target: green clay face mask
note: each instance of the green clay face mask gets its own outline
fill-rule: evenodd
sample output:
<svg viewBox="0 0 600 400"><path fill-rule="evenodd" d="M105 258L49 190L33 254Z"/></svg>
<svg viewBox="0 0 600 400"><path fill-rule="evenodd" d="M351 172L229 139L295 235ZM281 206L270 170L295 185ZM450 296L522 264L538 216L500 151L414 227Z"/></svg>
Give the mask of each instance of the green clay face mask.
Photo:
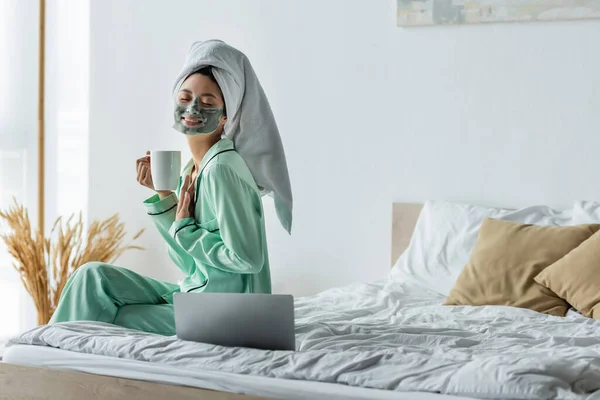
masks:
<svg viewBox="0 0 600 400"><path fill-rule="evenodd" d="M223 109L215 108L203 108L199 106L199 98L195 97L189 104L179 104L178 102L175 104L174 117L175 122L173 126L174 129L180 132L188 135L209 134L214 132L218 127L221 117L223 114Z"/></svg>

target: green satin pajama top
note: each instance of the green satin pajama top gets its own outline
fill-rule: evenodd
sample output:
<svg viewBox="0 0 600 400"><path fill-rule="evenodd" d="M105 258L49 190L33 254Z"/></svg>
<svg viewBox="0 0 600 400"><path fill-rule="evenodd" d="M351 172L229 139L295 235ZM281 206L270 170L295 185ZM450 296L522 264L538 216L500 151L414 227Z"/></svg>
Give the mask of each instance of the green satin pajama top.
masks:
<svg viewBox="0 0 600 400"><path fill-rule="evenodd" d="M168 253L171 259L186 277L180 284L180 291L185 292L194 291L244 293L272 293L263 208L259 190L245 162L235 150L231 139L222 139L207 152L202 161L196 184L196 198L194 217L175 221L179 194L183 179L181 179L177 192L161 200L157 194L143 202L149 214L168 246ZM193 166L192 159L184 169L182 175L190 174Z"/></svg>

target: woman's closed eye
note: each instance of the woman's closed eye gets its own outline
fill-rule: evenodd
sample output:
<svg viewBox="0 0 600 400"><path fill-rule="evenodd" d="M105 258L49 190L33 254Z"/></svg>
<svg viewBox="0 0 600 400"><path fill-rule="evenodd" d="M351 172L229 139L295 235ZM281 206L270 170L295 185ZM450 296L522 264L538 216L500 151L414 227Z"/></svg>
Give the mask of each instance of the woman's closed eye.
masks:
<svg viewBox="0 0 600 400"><path fill-rule="evenodd" d="M194 99L187 97L180 97L177 101L181 104L189 104ZM212 103L201 102L198 104L202 107L207 108L214 108L214 106Z"/></svg>

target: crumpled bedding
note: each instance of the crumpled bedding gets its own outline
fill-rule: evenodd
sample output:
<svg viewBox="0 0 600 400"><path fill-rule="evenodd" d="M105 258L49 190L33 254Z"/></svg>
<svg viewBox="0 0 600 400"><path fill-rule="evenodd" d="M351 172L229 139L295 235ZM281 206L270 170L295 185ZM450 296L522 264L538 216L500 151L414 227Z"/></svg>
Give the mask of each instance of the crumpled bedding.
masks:
<svg viewBox="0 0 600 400"><path fill-rule="evenodd" d="M83 321L37 327L13 339L8 345L23 344L54 347L71 351L132 359L175 366L278 378L307 380L397 391L423 391L490 399L588 399L600 397L592 392L600 389L600 322L571 312L564 318L551 316L524 309L500 306L468 307L441 306L444 297L413 285L387 280L373 283L353 285L329 290L315 296L298 298L295 303L297 351L267 351L243 348L229 348L180 340L176 338L135 331L104 323Z"/></svg>

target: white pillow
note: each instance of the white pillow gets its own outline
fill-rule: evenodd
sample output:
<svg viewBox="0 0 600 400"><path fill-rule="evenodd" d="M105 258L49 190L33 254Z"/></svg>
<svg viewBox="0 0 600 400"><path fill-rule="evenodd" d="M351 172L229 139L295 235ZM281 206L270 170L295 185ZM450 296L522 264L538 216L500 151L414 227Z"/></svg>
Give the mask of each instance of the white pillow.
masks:
<svg viewBox="0 0 600 400"><path fill-rule="evenodd" d="M454 285L458 276L468 261L471 252L476 242L480 224L487 217L544 226L571 225L572 209L560 211L546 206L534 206L516 210L501 209L445 202L428 201L424 205L419 217L408 248L400 257L393 268L390 277L395 280L413 283L441 294L447 296Z"/></svg>
<svg viewBox="0 0 600 400"><path fill-rule="evenodd" d="M600 223L600 203L596 202L588 201L576 201L573 207L573 215L572 220L574 225L581 224Z"/></svg>

